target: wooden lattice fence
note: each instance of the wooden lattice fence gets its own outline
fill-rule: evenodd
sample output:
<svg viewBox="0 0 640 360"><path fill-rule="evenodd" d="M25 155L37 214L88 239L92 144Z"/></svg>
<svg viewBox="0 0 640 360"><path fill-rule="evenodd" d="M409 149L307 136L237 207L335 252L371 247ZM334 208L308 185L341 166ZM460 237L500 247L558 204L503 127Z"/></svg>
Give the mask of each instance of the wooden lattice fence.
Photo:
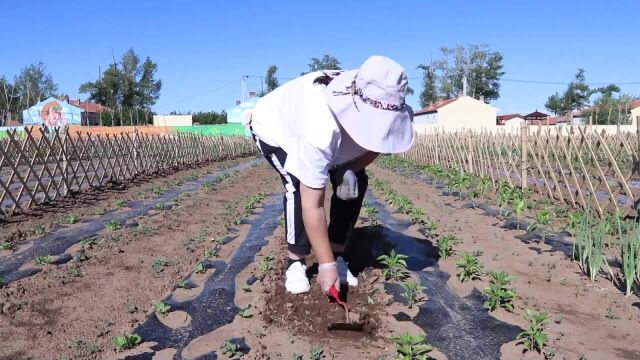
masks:
<svg viewBox="0 0 640 360"><path fill-rule="evenodd" d="M491 179L494 187L501 178L515 186L519 186L538 196L546 196L576 207L584 207L589 203L602 215L619 210L622 214L636 216L640 196L639 147L639 133L621 132L611 136L586 126L560 127L556 129L538 127L538 131L530 131L529 126L522 126L520 133L508 133L479 131L433 132L418 135L415 145L404 157L425 164L439 165L448 168L454 168Z"/></svg>
<svg viewBox="0 0 640 360"><path fill-rule="evenodd" d="M140 133L136 132L111 135L95 135L88 133L64 133L54 132L46 136L40 128L27 129L22 133L8 132L8 136L0 141L0 217L7 217L19 210L26 210L45 203L51 203L69 194L103 186L109 182L123 182L140 175L204 164L215 161L256 154L256 146L250 139L238 137L209 137L196 134L180 134L172 135Z"/></svg>

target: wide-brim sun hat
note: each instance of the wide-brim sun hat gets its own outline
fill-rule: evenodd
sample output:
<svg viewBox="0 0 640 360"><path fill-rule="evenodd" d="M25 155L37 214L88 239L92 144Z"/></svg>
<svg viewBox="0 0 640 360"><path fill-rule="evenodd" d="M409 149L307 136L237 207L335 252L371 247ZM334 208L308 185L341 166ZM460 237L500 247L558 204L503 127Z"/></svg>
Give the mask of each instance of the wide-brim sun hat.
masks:
<svg viewBox="0 0 640 360"><path fill-rule="evenodd" d="M380 153L400 153L409 150L413 144L414 139L413 118L413 110L405 102L408 80L403 68L392 59L382 56L370 56L359 69L345 71L336 76L328 85L325 90L326 102L340 125L355 142L365 149Z"/></svg>

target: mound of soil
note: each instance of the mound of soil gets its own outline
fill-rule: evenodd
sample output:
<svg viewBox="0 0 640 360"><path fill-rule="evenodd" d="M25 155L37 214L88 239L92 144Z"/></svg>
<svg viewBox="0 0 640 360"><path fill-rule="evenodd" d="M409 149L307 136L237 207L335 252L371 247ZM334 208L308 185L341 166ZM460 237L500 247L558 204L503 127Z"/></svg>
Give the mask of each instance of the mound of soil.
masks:
<svg viewBox="0 0 640 360"><path fill-rule="evenodd" d="M337 336L343 339L350 338L375 337L376 331L380 325L380 320L379 316L384 310L377 286L382 277L380 271L376 269L367 269L360 274L359 279L360 283L358 287L342 287L342 298L346 300L349 306L351 319L356 319L364 325L362 332L335 330L328 330L329 324L345 321L345 312L341 306L324 294L315 282L315 276L311 281L312 285L310 293L294 295L286 292L284 285L281 280L271 281L266 293L265 308L263 312L263 318L266 323L275 325L296 334L322 338L329 336ZM280 279L285 278L283 273Z"/></svg>

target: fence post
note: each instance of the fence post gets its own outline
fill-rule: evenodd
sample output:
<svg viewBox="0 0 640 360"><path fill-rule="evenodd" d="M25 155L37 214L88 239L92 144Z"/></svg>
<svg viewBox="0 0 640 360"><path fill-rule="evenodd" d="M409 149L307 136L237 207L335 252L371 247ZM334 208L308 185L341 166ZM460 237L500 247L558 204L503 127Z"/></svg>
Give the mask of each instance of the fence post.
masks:
<svg viewBox="0 0 640 360"><path fill-rule="evenodd" d="M468 130L468 168L468 172L472 174L474 173L473 160L473 151L472 142L473 132L472 130Z"/></svg>
<svg viewBox="0 0 640 360"><path fill-rule="evenodd" d="M133 138L133 158L135 173L134 175L138 175L140 173L138 161L138 132L137 128L134 127Z"/></svg>
<svg viewBox="0 0 640 360"><path fill-rule="evenodd" d="M435 146L435 163L436 165L440 165L439 156L439 142L438 144L439 132L436 128L434 132L435 136L434 142Z"/></svg>
<svg viewBox="0 0 640 360"><path fill-rule="evenodd" d="M528 163L528 143L529 127L525 122L521 126L521 187L524 191L528 186L528 177L527 173Z"/></svg>

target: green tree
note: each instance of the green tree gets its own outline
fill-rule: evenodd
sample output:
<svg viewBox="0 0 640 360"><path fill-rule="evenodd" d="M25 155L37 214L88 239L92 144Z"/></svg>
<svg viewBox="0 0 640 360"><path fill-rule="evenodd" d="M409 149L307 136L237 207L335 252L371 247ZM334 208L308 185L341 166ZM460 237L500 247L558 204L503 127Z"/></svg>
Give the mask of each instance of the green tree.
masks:
<svg viewBox="0 0 640 360"><path fill-rule="evenodd" d="M0 126L6 125L8 120L12 119L19 114L19 97L16 91L15 86L2 75L0 78Z"/></svg>
<svg viewBox="0 0 640 360"><path fill-rule="evenodd" d="M57 84L53 80L51 74L46 71L46 67L43 62L39 62L36 64L30 64L23 68L19 74L15 77L14 82L15 92L19 99L19 106L22 108L26 108L31 106L42 100L52 96L55 94L58 88Z"/></svg>
<svg viewBox="0 0 640 360"><path fill-rule="evenodd" d="M437 101L438 99L438 92L436 84L437 80L435 72L431 65L419 65L417 68L423 70L423 90L420 94L420 106L424 108Z"/></svg>
<svg viewBox="0 0 640 360"><path fill-rule="evenodd" d="M596 90L592 90L586 82L584 69L580 68L574 77L574 80L571 81L562 95L557 92L549 97L545 105L546 109L557 115L566 115L571 113L575 110L581 109L588 105L590 97L596 92Z"/></svg>
<svg viewBox="0 0 640 360"><path fill-rule="evenodd" d="M328 54L326 54L320 58L314 57L310 58L310 62L308 65L309 69L307 73L316 71L325 70L341 70L341 64L339 60L333 56ZM306 73L302 73L303 76Z"/></svg>
<svg viewBox="0 0 640 360"><path fill-rule="evenodd" d="M119 62L112 64L106 69L98 80L94 82L87 82L80 85L79 92L89 94L89 99L114 109L131 109L131 108L148 110L159 100L162 83L160 79L156 79L157 65L148 57L141 63L139 57L131 47L122 56Z"/></svg>
<svg viewBox="0 0 640 360"><path fill-rule="evenodd" d="M585 111L583 111L583 115L585 123L599 125L624 125L631 124L630 109L631 102L636 98L633 96L623 94L616 96L613 92L619 92L619 86L617 91L610 91L614 88L605 89L605 91L601 91L601 96L596 99L592 107Z"/></svg>
<svg viewBox="0 0 640 360"><path fill-rule="evenodd" d="M265 79L266 89L262 91L257 95L261 97L269 93L274 90L279 86L280 86L278 79L276 77L276 73L278 69L276 65L271 65L267 70Z"/></svg>
<svg viewBox="0 0 640 360"><path fill-rule="evenodd" d="M502 61L504 56L499 52L491 50L488 45L482 45L471 45L465 46L459 45L454 48L442 47L441 52L442 57L433 61L429 64L422 64L417 67L424 71L424 83L425 89L421 98L421 102L428 100L427 104L440 97L448 98L456 97L463 92L466 77L466 94L477 99L482 99L487 103L500 97L500 80L504 74Z"/></svg>

